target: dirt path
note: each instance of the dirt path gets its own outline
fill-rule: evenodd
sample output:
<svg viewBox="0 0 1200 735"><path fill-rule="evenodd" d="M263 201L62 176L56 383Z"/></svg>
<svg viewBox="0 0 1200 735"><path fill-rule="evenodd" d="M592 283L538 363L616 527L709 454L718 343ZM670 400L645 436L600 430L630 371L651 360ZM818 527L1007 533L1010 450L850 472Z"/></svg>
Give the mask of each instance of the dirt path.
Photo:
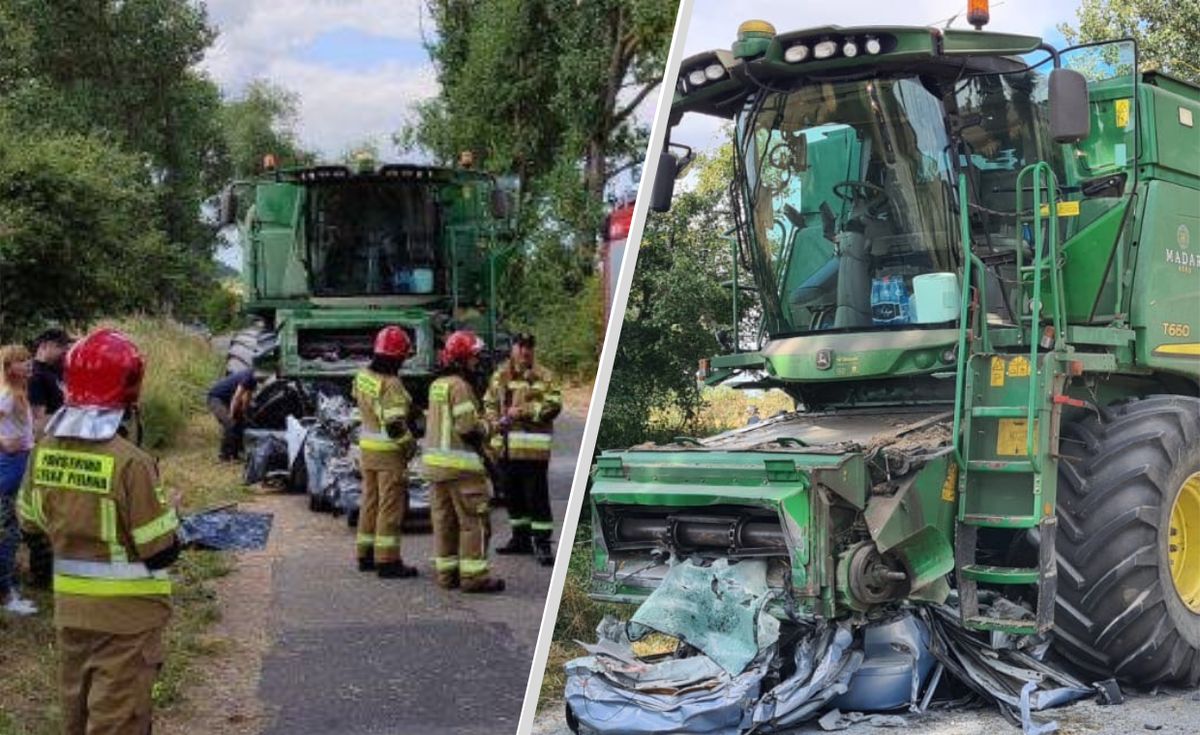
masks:
<svg viewBox="0 0 1200 735"><path fill-rule="evenodd" d="M471 597L435 588L428 570L432 538L429 534L405 536L403 554L407 562L422 566L422 578L385 581L352 570L353 536L343 520L310 513L303 497L264 493L248 506L275 514L271 540L266 551L239 555L234 572L216 585L222 614L210 633L214 655L198 664L198 684L187 691L187 700L160 728L165 734L296 735L412 733L503 733L515 730L550 575L529 558L493 557L494 572L506 578L509 588L500 596ZM560 524L570 487L584 419L579 399L558 423L550 480L556 522ZM500 510L492 518L498 542L508 537L507 515Z"/></svg>

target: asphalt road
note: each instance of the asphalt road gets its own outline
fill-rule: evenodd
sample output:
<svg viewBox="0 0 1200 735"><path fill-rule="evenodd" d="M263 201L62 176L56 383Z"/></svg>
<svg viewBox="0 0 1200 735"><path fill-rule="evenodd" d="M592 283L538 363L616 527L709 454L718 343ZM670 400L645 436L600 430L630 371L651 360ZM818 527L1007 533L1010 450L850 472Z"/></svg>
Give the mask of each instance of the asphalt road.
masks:
<svg viewBox="0 0 1200 735"><path fill-rule="evenodd" d="M437 589L430 575L431 534L405 536L402 551L405 562L422 567L422 577L408 580L383 580L353 570L353 536L343 520L308 512L303 495L272 499L276 514L273 535L280 542L270 572L269 643L263 659L257 693L267 712L267 735L374 735L407 733L472 735L515 732L551 572L528 557L493 557L493 572L506 579L509 588L501 595L469 595ZM582 416L564 415L557 423L550 483L556 523L561 525L582 433ZM506 514L501 509L493 513L494 543L504 543L509 534Z"/></svg>

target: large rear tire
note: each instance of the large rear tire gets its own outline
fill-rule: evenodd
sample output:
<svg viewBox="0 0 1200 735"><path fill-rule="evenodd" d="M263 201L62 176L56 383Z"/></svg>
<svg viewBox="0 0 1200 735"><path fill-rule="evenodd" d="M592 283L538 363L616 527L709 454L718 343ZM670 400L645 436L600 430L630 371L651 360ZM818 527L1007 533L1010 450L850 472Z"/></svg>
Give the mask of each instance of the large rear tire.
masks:
<svg viewBox="0 0 1200 735"><path fill-rule="evenodd" d="M1102 677L1114 676L1138 688L1173 682L1193 686L1200 682L1200 399L1183 396L1156 396L1120 403L1063 428L1058 495L1059 529L1056 546L1059 573L1054 636L1058 651L1075 664Z"/></svg>

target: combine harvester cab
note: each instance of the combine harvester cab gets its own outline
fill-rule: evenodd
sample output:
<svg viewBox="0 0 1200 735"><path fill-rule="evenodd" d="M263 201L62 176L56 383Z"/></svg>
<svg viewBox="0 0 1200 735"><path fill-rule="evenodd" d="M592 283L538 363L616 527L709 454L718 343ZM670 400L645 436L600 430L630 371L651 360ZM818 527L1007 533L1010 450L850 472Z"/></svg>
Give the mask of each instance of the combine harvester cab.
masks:
<svg viewBox="0 0 1200 735"><path fill-rule="evenodd" d="M766 568L765 611L788 626L843 625L855 631L915 613L934 636L978 646L1045 635L1078 675L1142 685L1200 682L1200 450L1200 273L1196 259L1200 95L1195 86L1158 73L1136 73L1136 47L1127 40L1058 51L1034 37L928 28L830 26L779 34L768 23L744 23L732 48L695 55L682 63L670 124L693 112L730 120L734 131L732 321L737 352L702 361L700 379L789 392L801 411L711 438L604 452L592 472L593 594L597 599L658 605L655 590L686 590L684 567L751 563L738 584L757 589L756 568ZM659 160L652 209L669 209L675 180L692 156L685 150ZM1017 710L1018 696L980 683L965 664L954 673L977 691ZM763 314L760 334L740 335L739 289ZM781 724L762 712L759 731ZM713 571L713 591L728 578ZM688 644L704 632L687 628Z"/></svg>
<svg viewBox="0 0 1200 735"><path fill-rule="evenodd" d="M343 436L349 417L319 415L321 395L348 398L352 377L370 361L375 334L387 324L407 330L413 349L400 374L418 407L423 406L436 370L436 354L445 335L458 328L473 328L492 349L504 348L495 308L497 280L515 248L515 194L509 182L474 170L393 164L379 166L364 156L353 165L279 169L268 155L261 177L233 184L222 197L221 221L236 225L243 254L242 272L246 311L257 324L234 336L229 353L228 370L249 368L278 378L260 391L252 408L252 440L273 432L278 447L285 443L281 433L291 431L286 458L274 459L272 476L284 478L295 490L308 489L313 508L345 511L352 521L357 507L356 474L344 470L337 479L321 480L329 456L305 468L304 435L320 431L327 445L340 447L339 456L355 446L354 436Z"/></svg>
<svg viewBox="0 0 1200 735"><path fill-rule="evenodd" d="M391 164L378 167L364 158L354 170L341 165L270 171L255 181L236 183L226 195L223 219L237 223L243 254L243 280L247 312L260 320L262 326L239 335L231 352L231 367L251 365L275 369L281 377L345 384L369 359L374 333L383 326L396 323L408 331L415 349L402 374L417 387L429 381L436 366L436 351L443 335L461 326L473 327L492 347L497 342L496 280L512 250L515 217L512 195L496 177L468 170Z"/></svg>

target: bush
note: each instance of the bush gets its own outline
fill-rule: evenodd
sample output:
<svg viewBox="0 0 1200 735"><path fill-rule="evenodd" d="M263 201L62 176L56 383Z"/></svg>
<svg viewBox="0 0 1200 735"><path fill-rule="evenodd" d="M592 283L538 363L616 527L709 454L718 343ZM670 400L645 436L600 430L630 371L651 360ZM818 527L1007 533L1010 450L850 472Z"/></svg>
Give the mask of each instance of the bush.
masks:
<svg viewBox="0 0 1200 735"><path fill-rule="evenodd" d="M166 448L178 437L191 415L204 410L204 397L210 384L221 372L222 362L203 337L170 320L160 318L132 317L108 325L124 332L137 344L148 364L141 394L141 414L143 425L143 445L150 449Z"/></svg>
<svg viewBox="0 0 1200 735"><path fill-rule="evenodd" d="M228 282L222 282L214 285L204 304L203 315L205 324L212 333L221 333L231 331L241 324L241 311L243 303L240 292Z"/></svg>
<svg viewBox="0 0 1200 735"><path fill-rule="evenodd" d="M97 137L48 133L34 134L14 129L0 110L0 341L28 336L48 321L81 325L97 318L122 314L135 310L164 312L198 302L195 293L209 281L211 268L202 258L167 242L157 227L154 191L145 161Z"/></svg>

